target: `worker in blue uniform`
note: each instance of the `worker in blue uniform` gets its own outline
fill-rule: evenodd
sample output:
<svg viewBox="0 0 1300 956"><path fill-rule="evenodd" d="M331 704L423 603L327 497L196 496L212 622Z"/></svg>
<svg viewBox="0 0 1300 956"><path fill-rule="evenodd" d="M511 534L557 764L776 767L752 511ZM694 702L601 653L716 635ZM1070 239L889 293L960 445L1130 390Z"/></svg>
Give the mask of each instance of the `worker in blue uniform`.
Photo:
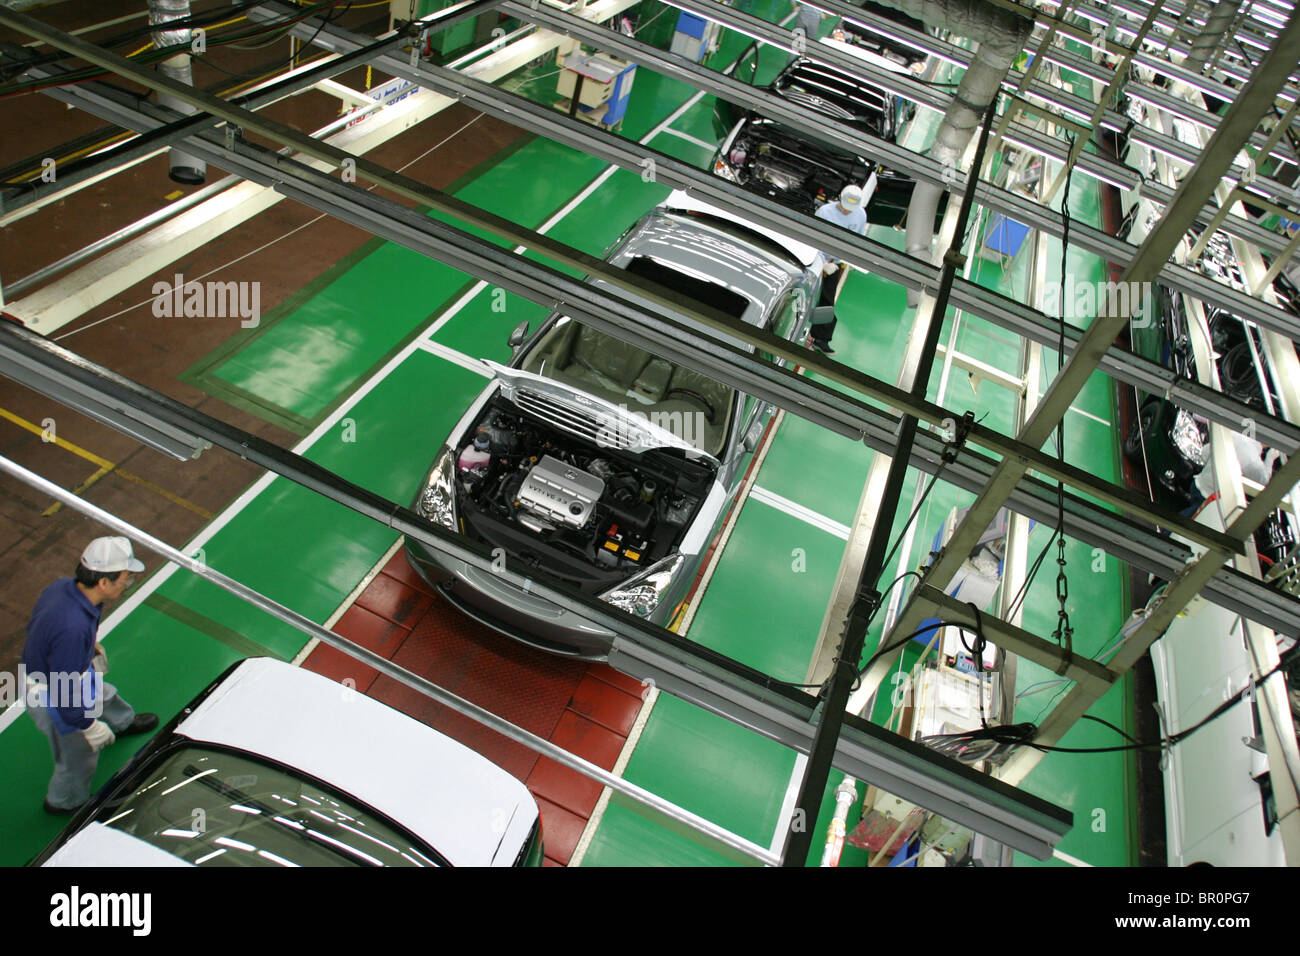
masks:
<svg viewBox="0 0 1300 956"><path fill-rule="evenodd" d="M816 217L843 227L860 235L865 235L868 222L865 210L866 197L862 188L851 184L844 187L836 201L823 204L815 213ZM824 254L825 260L819 305L833 307L842 284L844 264L842 260ZM837 320L833 315L829 322L811 325L810 330L812 347L826 354L835 354L830 342ZM874 173L873 180L869 181L869 188L874 189Z"/></svg>
<svg viewBox="0 0 1300 956"><path fill-rule="evenodd" d="M91 542L83 553L73 577L56 580L39 597L28 625L22 660L25 675L27 712L49 741L55 766L43 805L47 813L70 815L88 800L99 753L119 736L146 733L158 725L156 714L137 714L102 677L107 670L107 656L96 638L104 603L118 600L145 566L136 559L126 537L100 537Z"/></svg>

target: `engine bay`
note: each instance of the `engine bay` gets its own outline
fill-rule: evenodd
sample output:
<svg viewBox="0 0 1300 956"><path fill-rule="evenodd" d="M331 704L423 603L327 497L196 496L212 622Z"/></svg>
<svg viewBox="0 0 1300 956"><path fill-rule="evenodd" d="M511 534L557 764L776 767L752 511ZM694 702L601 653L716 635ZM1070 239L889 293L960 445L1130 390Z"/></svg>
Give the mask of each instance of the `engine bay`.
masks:
<svg viewBox="0 0 1300 956"><path fill-rule="evenodd" d="M483 415L457 442L456 484L458 509L467 532L506 550L509 560L518 559L569 579L586 591L604 590L650 566L674 550L695 517L715 478L712 463L689 459L678 449L662 448L635 454L601 446L560 430L499 397L489 403Z"/></svg>
<svg viewBox="0 0 1300 956"><path fill-rule="evenodd" d="M871 164L848 155L837 157L786 134L775 124L748 122L735 136L724 158L747 188L762 191L777 201L812 214L820 204L837 198L845 183L865 183L870 174Z"/></svg>

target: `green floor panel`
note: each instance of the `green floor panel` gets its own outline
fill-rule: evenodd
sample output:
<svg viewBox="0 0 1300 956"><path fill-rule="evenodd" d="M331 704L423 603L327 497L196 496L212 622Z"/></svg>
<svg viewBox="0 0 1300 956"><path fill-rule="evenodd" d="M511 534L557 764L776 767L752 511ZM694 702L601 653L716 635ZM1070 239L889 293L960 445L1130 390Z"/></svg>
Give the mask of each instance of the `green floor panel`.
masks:
<svg viewBox="0 0 1300 956"><path fill-rule="evenodd" d="M412 501L442 444L476 397L488 383L488 379L441 358L421 351L413 354L359 402L329 434L316 442L308 456L311 460L366 489L406 506Z"/></svg>
<svg viewBox="0 0 1300 956"><path fill-rule="evenodd" d="M855 512L874 452L861 442L854 441L794 415L787 414L770 446L757 477L758 486L800 504L842 524L849 525ZM826 463L834 463L835 467L826 467Z"/></svg>
<svg viewBox="0 0 1300 956"><path fill-rule="evenodd" d="M474 359L488 359L504 364L509 362L512 351L508 343L510 332L522 322L528 322L534 331L550 313L545 307L501 290L487 288L480 291L454 315L447 317L447 322L432 335L431 339Z"/></svg>
<svg viewBox="0 0 1300 956"><path fill-rule="evenodd" d="M739 726L671 696L661 693L624 774L627 779L755 843L768 847L777 824L795 760L794 752Z"/></svg>
<svg viewBox="0 0 1300 956"><path fill-rule="evenodd" d="M729 129L719 129L715 114L717 101L713 96L706 96L691 107L671 124L671 129L693 137L703 142L715 144L713 148L729 134ZM670 139L676 139L680 142L687 142L671 135L660 134L651 144L654 148L666 151L664 143Z"/></svg>
<svg viewBox="0 0 1300 956"><path fill-rule="evenodd" d="M650 145L655 149L675 159L692 165L700 169L708 168L717 147L705 148L696 143L672 135L668 133L662 133L655 137Z"/></svg>
<svg viewBox="0 0 1300 956"><path fill-rule="evenodd" d="M690 639L783 681L803 683L843 551L843 540L758 500L747 501L732 531L725 552L701 601L689 630Z"/></svg>
<svg viewBox="0 0 1300 956"><path fill-rule="evenodd" d="M646 816L637 808L616 804L611 801L581 863L585 867L721 867L738 865L735 861L705 844L706 837Z"/></svg>
<svg viewBox="0 0 1300 956"><path fill-rule="evenodd" d="M310 420L316 418L382 358L391 346L406 336L430 311L430 299L421 282L393 282L382 277L405 275L422 276L430 270L429 260L402 247L387 243L234 356L209 372L224 382Z"/></svg>

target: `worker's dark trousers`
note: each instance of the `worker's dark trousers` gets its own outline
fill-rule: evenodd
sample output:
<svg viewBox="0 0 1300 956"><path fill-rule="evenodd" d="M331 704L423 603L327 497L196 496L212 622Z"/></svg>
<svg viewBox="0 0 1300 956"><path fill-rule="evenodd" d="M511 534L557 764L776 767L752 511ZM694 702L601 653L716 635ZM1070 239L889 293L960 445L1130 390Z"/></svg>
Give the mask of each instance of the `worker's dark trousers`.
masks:
<svg viewBox="0 0 1300 956"><path fill-rule="evenodd" d="M828 276L824 275L818 302L819 306L834 306L843 267ZM829 322L810 325L810 331L813 341L822 344L829 344L837 323L837 318L832 318Z"/></svg>

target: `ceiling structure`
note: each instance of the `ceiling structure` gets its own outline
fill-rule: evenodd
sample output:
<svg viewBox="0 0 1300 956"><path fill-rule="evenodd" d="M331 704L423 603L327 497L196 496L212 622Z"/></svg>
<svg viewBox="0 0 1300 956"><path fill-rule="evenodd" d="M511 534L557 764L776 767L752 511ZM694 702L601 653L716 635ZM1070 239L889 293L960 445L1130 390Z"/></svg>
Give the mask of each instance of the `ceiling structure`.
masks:
<svg viewBox="0 0 1300 956"><path fill-rule="evenodd" d="M838 123L811 118L781 98L598 25L631 4L615 0L567 5L472 0L378 40L272 0L244 11L254 24L297 20L292 35L333 55L225 101L21 14L0 9L0 23L68 54L68 62L33 65L26 77L47 81L45 93L137 134L64 174L49 188L6 191L0 223L33 214L68 191L182 141L186 152L247 181L246 215L265 207L271 193L300 201L547 307L560 305L583 321L877 450L822 630L822 656L809 675L823 696L798 691L714 652L536 578L526 583L542 597L573 607L619 634L610 662L621 670L810 755L802 804L814 814L832 765L1034 856L1045 856L1068 825L1068 814L1016 788L1045 752L1024 745L990 778L859 718L909 634L934 615L981 630L1008 651L1051 668L1075 684L1038 729L1035 743L1052 746L1146 651L1190 600L1201 596L1259 624L1256 677L1277 669L1276 633L1300 637L1300 599L1261 581L1253 531L1300 483L1300 369L1292 343L1300 338L1300 317L1276 301L1269 280L1284 268L1297 243L1248 215L1242 200L1300 222L1296 131L1300 26L1290 5L1278 2L1203 3L989 4L1033 23L1026 71L1009 70L1001 83L999 120L981 137L987 158L968 150L960 169ZM322 84L359 63L441 94L424 112L454 100L631 170L653 169L657 179L905 286L920 297L908 360L896 382L885 382L686 301L675 293L365 159L370 143L301 133L258 114L270 102ZM492 82L557 44L568 36L784 122L819 140L839 143L955 195L929 261L800 215L678 160L507 92ZM1271 416L1117 345L1131 315L1104 308L1086 329L1066 327L1044 308L1041 288L1019 303L961 277L960 237L972 205L993 209L1110 262L1120 282L1159 283L1255 323L1270 336L1283 401ZM41 337L166 260L137 249L93 290L77 289L78 273L29 293L41 275L9 286L6 308L29 328L0 324L0 371L184 459L212 443L416 538L438 541L478 567L491 567L491 555L395 504L53 345ZM1290 456L1266 486L1253 488L1228 527L1216 531L1044 451L1075 395L1095 371L1171 400L1226 430L1250 421L1259 440ZM998 616L972 620L969 607L943 593L958 564L1004 508L1062 530L1171 585L1105 665ZM1066 342L1067 363L1036 402L1022 402L1017 433L1000 434L924 397L942 317L949 306L980 316L1040 347ZM874 647L862 648L867 623L883 604L877 584L904 474L910 466L975 495L974 503ZM1156 209L1150 231L1133 241L1067 220L1051 191L1037 197L997 184L990 170L994 153L1013 148L1124 191ZM1275 773L1274 787L1288 859L1300 860L1295 732L1281 675L1262 684L1264 739ZM500 48L462 68L434 66L405 51L413 37L494 8L526 24ZM830 66L854 70L921 109L948 112L954 92L816 48L807 55ZM1243 249L1249 289L1231 287L1196 269L1185 248L1192 228L1217 232ZM971 64L969 43L911 30L838 0L819 0L814 6L883 31L961 68ZM775 47L796 48L790 32L712 0L674 0L680 6ZM370 182L609 285L601 289L364 189ZM107 82L54 86L73 61L87 63L164 94L190 113L138 101ZM1203 134L1194 141L1133 123L1120 106L1121 94L1192 125ZM814 372L827 386L694 330L683 319ZM220 234L197 194L184 231L197 244ZM1187 171L1173 183L1143 172L1135 156L1181 162ZM1052 66L1094 79L1093 102L1061 87ZM1081 151L1083 138L1128 143L1124 159L1105 149ZM147 243L152 218L112 241ZM387 661L368 663L410 684L414 677ZM94 243L61 268L90 259L105 247ZM786 859L806 856L807 841L794 838ZM1090 48L1091 58L1064 47L1066 36ZM1009 591L1027 572L1009 562ZM23 54L3 51L11 69ZM292 622L320 638L315 624Z"/></svg>

